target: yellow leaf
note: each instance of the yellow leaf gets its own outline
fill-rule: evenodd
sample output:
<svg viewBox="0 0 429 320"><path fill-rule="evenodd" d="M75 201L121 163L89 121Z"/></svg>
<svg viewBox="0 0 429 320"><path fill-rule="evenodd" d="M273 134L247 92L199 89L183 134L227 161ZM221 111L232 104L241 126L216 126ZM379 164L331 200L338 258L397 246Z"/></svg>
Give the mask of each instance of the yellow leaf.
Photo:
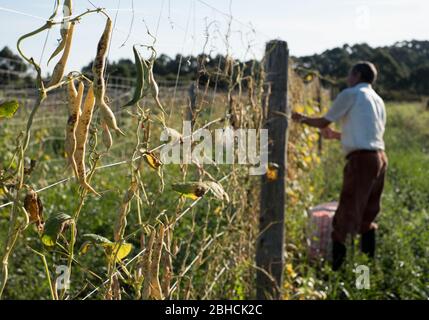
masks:
<svg viewBox="0 0 429 320"><path fill-rule="evenodd" d="M297 275L293 269L293 268L292 264L287 264L286 266L286 270L288 275L293 278L295 278Z"/></svg>
<svg viewBox="0 0 429 320"><path fill-rule="evenodd" d="M268 169L266 174L269 181L273 181L277 180L278 176L277 171L276 169Z"/></svg>
<svg viewBox="0 0 429 320"><path fill-rule="evenodd" d="M313 78L313 74L310 73L306 75L304 79L305 82L309 82L313 80L314 76Z"/></svg>
<svg viewBox="0 0 429 320"><path fill-rule="evenodd" d="M207 185L201 182L188 182L186 183L178 183L172 184L172 189L177 192L181 194L182 196L195 200L202 196L206 193L208 189Z"/></svg>
<svg viewBox="0 0 429 320"><path fill-rule="evenodd" d="M116 262L119 262L127 256L131 252L132 248L132 244L128 243L121 243L123 244L117 243L105 243L101 245L105 248L105 252L108 257L112 262L116 255Z"/></svg>
<svg viewBox="0 0 429 320"><path fill-rule="evenodd" d="M269 181L274 181L278 179L278 171L279 167L277 164L273 163L269 163L267 168L266 175L266 176Z"/></svg>
<svg viewBox="0 0 429 320"><path fill-rule="evenodd" d="M50 247L54 246L56 244L56 240L51 237L50 235L44 234L41 239L42 243L47 246Z"/></svg>
<svg viewBox="0 0 429 320"><path fill-rule="evenodd" d="M319 134L317 134L313 133L315 134L310 134L308 138L310 141L314 142L318 141L319 136L317 135Z"/></svg>
<svg viewBox="0 0 429 320"><path fill-rule="evenodd" d="M311 164L312 160L312 157L310 156L305 156L304 159L303 159L306 164Z"/></svg>
<svg viewBox="0 0 429 320"><path fill-rule="evenodd" d="M214 211L215 214L217 215L221 215L222 213L222 208L221 207L217 207Z"/></svg>
<svg viewBox="0 0 429 320"><path fill-rule="evenodd" d="M286 194L289 196L296 196L296 194L294 190L288 187L286 189Z"/></svg>
<svg viewBox="0 0 429 320"><path fill-rule="evenodd" d="M19 107L19 103L15 100L10 100L12 101L7 101L3 103L0 104L0 118L11 118L15 114Z"/></svg>
<svg viewBox="0 0 429 320"><path fill-rule="evenodd" d="M195 200L199 198L199 197L194 194L190 193L191 194L182 194L182 196L183 196L190 199Z"/></svg>
<svg viewBox="0 0 429 320"><path fill-rule="evenodd" d="M153 153L151 152L146 152L142 155L147 164L152 168L156 170L162 165L162 163L160 159Z"/></svg>
<svg viewBox="0 0 429 320"><path fill-rule="evenodd" d="M295 110L296 112L300 113L304 113L305 109L303 105L300 105L296 107Z"/></svg>
<svg viewBox="0 0 429 320"><path fill-rule="evenodd" d="M83 255L87 253L92 243L90 242L92 241L87 241L85 242L84 242L79 250L79 254Z"/></svg>

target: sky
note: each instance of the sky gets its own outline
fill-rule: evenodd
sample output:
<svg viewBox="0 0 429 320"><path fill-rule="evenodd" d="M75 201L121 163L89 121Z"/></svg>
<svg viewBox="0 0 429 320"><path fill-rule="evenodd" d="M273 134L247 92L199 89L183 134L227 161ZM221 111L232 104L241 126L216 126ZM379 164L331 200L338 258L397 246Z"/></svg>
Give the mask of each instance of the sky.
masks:
<svg viewBox="0 0 429 320"><path fill-rule="evenodd" d="M240 59L260 58L264 51L265 42L272 39L287 40L291 55L300 56L314 54L346 43L351 44L366 42L372 46L390 45L398 41L415 39L420 40L429 40L429 1L424 0L231 0L92 0L74 0L73 15L95 8L91 5L105 8L115 23L109 55L109 59L132 58L132 45L137 43L142 44L150 44L151 40L146 31L146 27L157 37L156 46L158 53L165 53L171 56L178 54L197 54L203 51L207 53L228 53ZM15 50L18 37L41 26L51 14L54 4L54 0L0 0L0 48L6 45ZM78 70L94 58L98 40L104 27L105 19L100 13L85 16L75 29L74 42L68 66L69 70ZM58 44L60 28L55 26L49 31L25 41L23 48L27 55L41 62L42 69L46 72L51 71L56 63L46 66L47 60ZM231 22L230 15L234 16ZM43 52L45 40L46 46Z"/></svg>

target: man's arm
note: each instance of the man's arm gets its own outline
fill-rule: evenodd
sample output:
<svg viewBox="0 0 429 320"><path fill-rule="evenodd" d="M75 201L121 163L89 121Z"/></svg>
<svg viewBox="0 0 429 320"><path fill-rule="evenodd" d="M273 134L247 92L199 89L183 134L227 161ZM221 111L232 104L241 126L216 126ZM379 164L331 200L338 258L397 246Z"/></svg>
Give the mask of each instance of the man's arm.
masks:
<svg viewBox="0 0 429 320"><path fill-rule="evenodd" d="M323 129L327 127L331 124L331 121L323 117L314 118L308 117L302 114L293 111L292 115L292 119L300 123L303 123L312 127Z"/></svg>
<svg viewBox="0 0 429 320"><path fill-rule="evenodd" d="M341 139L341 134L330 129L327 127L333 122L335 122L343 117L352 107L354 103L355 99L355 95L354 91L350 89L346 89L341 92L334 101L332 106L326 114L322 117L314 118L308 117L300 113L294 112L292 114L292 120L314 127L318 128L322 130L322 135L326 135L326 138L331 139Z"/></svg>
<svg viewBox="0 0 429 320"><path fill-rule="evenodd" d="M341 140L341 133L337 131L331 129L329 126L332 122L324 117L312 118L299 113L293 112L292 117L293 120L302 123L306 124L312 127L315 127L321 129L321 133L323 138L328 139Z"/></svg>

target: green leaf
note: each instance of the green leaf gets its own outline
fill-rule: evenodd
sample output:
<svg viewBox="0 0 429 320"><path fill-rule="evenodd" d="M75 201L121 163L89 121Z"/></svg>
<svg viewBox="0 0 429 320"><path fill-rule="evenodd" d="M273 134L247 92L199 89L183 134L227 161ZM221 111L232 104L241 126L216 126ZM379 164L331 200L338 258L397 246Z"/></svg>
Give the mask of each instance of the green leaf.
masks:
<svg viewBox="0 0 429 320"><path fill-rule="evenodd" d="M110 240L106 238L96 234L84 234L82 238L89 239L83 243L79 250L79 254L84 255L82 254L86 254L91 246L91 245L98 246L106 245L111 244Z"/></svg>
<svg viewBox="0 0 429 320"><path fill-rule="evenodd" d="M102 236L95 234L84 234L83 237L94 244L94 245L98 245L111 244L112 242L108 239Z"/></svg>
<svg viewBox="0 0 429 320"><path fill-rule="evenodd" d="M67 29L62 27L60 32L61 34L61 40L58 46L52 54L48 60L47 65L49 65L50 61L58 55L65 47L67 40Z"/></svg>
<svg viewBox="0 0 429 320"><path fill-rule="evenodd" d="M0 118L11 118L15 114L19 107L19 104L17 100L10 100L12 101L7 101L0 104Z"/></svg>
<svg viewBox="0 0 429 320"><path fill-rule="evenodd" d="M142 98L143 94L143 90L145 83L145 79L144 72L145 74L145 69L143 65L142 58L135 45L133 47L136 69L137 76L136 79L136 85L134 94L132 99L122 107L126 107L131 106L135 104Z"/></svg>
<svg viewBox="0 0 429 320"><path fill-rule="evenodd" d="M71 223L73 219L69 215L62 213L58 213L50 216L45 223L44 232L41 239L43 243L47 246L55 246L57 240L66 225Z"/></svg>

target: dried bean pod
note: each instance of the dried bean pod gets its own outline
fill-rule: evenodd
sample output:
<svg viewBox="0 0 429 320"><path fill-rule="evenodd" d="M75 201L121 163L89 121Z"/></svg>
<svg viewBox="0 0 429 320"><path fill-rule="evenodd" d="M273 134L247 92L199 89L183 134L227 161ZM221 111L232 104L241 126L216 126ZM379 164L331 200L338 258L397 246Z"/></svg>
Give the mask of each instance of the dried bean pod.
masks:
<svg viewBox="0 0 429 320"><path fill-rule="evenodd" d="M138 186L137 182L133 181L128 189L124 195L115 227L114 236L115 241L118 242L122 239L127 225L127 215L129 212L130 202L133 198L137 190Z"/></svg>
<svg viewBox="0 0 429 320"><path fill-rule="evenodd" d="M153 255L151 267L151 283L150 281L151 295L152 297L158 300L162 300L163 298L162 290L159 279L159 269L164 240L164 232L165 230L163 225L161 223L160 227L157 241L154 246L153 251Z"/></svg>
<svg viewBox="0 0 429 320"><path fill-rule="evenodd" d="M61 39L60 43L56 49L52 54L48 60L47 65L49 65L50 61L62 51L65 47L67 40L67 36L68 30L70 26L70 22L67 22L67 29L63 26L62 26L60 31ZM65 0L63 6L63 15L66 16L66 15L71 16L72 12L72 0Z"/></svg>
<svg viewBox="0 0 429 320"><path fill-rule="evenodd" d="M100 109L102 119L108 126L110 128L114 130L118 133L125 136L123 132L117 125L116 119L114 114L108 105L103 101L99 101L98 105Z"/></svg>
<svg viewBox="0 0 429 320"><path fill-rule="evenodd" d="M167 248L168 249L163 251L161 260L162 262L161 263L164 268L163 278L162 278L161 282L161 286L164 297L168 298L170 294L170 286L173 273L172 259L171 254L171 247L172 229L167 227L167 229L165 233L165 243ZM168 224L168 219L167 222Z"/></svg>
<svg viewBox="0 0 429 320"><path fill-rule="evenodd" d="M79 119L76 131L76 144L75 159L77 166L78 175L78 179L81 185L86 189L92 192L97 195L100 195L86 182L85 153L85 147L88 136L89 127L92 117L95 101L94 93L92 85L88 88L88 92L84 102L82 113Z"/></svg>
<svg viewBox="0 0 429 320"><path fill-rule="evenodd" d="M103 128L102 135L102 141L107 151L111 148L113 142L111 133L109 128L105 122L103 122L102 125L102 130Z"/></svg>
<svg viewBox="0 0 429 320"><path fill-rule="evenodd" d="M142 266L144 274L144 277L142 289L142 299L148 299L151 291L150 287L152 274L151 273L152 258L153 248L156 232L154 229L151 233L149 241L142 259Z"/></svg>
<svg viewBox="0 0 429 320"><path fill-rule="evenodd" d="M112 22L109 17L106 22L105 28L97 46L97 52L96 57L94 61L92 69L94 76L94 92L97 100L104 100L105 88L104 73L107 53L112 31Z"/></svg>
<svg viewBox="0 0 429 320"><path fill-rule="evenodd" d="M69 109L68 111L69 115L67 123L66 136L65 145L65 149L70 166L71 165L76 177L78 177L77 165L74 158L74 154L76 149L76 129L80 114L80 106L82 102L82 98L84 89L84 86L82 82L79 83L79 91L76 90L75 85L72 79L68 84L68 94L69 92L68 100L69 98L68 105Z"/></svg>
<svg viewBox="0 0 429 320"><path fill-rule="evenodd" d="M63 53L60 59L57 63L55 67L50 81L47 86L48 87L54 86L58 84L61 80L64 74L64 72L68 58L70 53L73 36L74 28L75 24L76 23L72 22L69 27L67 33L66 43L64 48Z"/></svg>
<svg viewBox="0 0 429 320"><path fill-rule="evenodd" d="M106 22L106 25L97 47L97 52L92 69L94 76L94 91L96 102L96 104L100 109L102 119L109 127L115 131L120 134L125 135L120 129L117 125L115 115L105 101L105 86L104 73L107 53L112 31L112 22L109 17Z"/></svg>
<svg viewBox="0 0 429 320"><path fill-rule="evenodd" d="M149 79L151 86L151 92L152 96L155 101L157 105L164 114L165 112L165 111L159 99L159 88L155 80L153 72L153 63L149 71Z"/></svg>
<svg viewBox="0 0 429 320"><path fill-rule="evenodd" d="M44 221L43 218L43 206L41 201L36 192L32 190L30 190L25 197L24 202L24 207L26 210L29 216L29 222L32 223L36 223L38 229L40 232L43 228Z"/></svg>

